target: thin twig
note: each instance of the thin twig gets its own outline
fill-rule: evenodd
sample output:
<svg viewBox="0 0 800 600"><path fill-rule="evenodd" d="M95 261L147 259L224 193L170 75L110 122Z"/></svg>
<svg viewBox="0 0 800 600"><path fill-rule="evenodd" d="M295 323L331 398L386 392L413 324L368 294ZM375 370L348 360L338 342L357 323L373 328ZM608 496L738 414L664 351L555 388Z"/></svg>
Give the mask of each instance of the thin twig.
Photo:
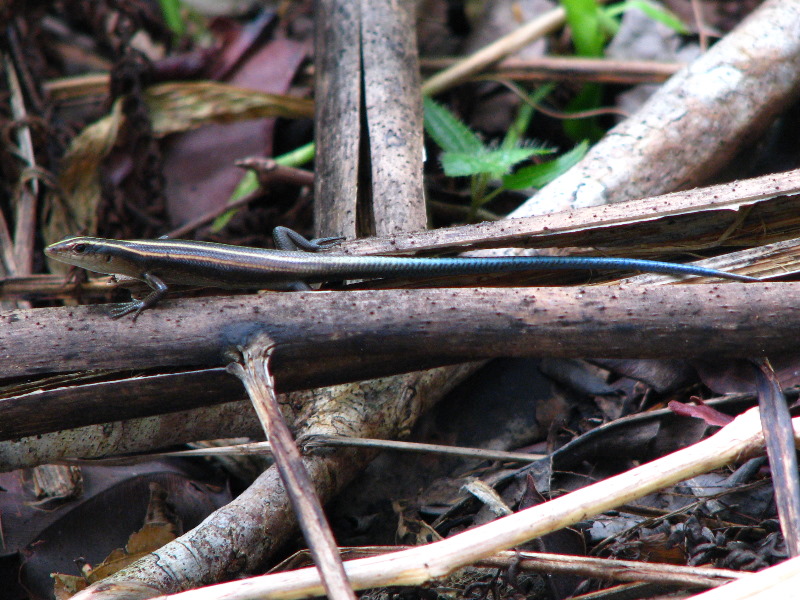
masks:
<svg viewBox="0 0 800 600"><path fill-rule="evenodd" d="M253 339L247 347L241 348L242 362L232 362L227 369L242 381L251 399L259 419L272 446L273 454L283 483L298 518L299 523L319 571L327 596L335 600L355 600L355 595L348 582L336 544L311 480L305 468L301 455L283 418L275 391L274 380L270 371L270 360L276 345L267 337L262 335Z"/></svg>
<svg viewBox="0 0 800 600"><path fill-rule="evenodd" d="M434 95L452 86L477 73L492 64L521 49L535 40L555 30L563 25L566 13L564 9L560 7L550 11L520 27L509 34L484 47L465 59L435 75L422 84L422 95Z"/></svg>
<svg viewBox="0 0 800 600"><path fill-rule="evenodd" d="M227 212L245 205L263 196L263 190L259 189L254 192L244 196L223 206L219 207L200 215L187 223L169 232L165 237L172 238L179 238L184 236L198 228L208 224Z"/></svg>
<svg viewBox="0 0 800 600"><path fill-rule="evenodd" d="M686 65L682 63L635 60L616 60L604 58L569 57L565 56L540 56L532 58L508 58L477 77L492 79L502 78L518 81L558 81L615 83L620 84L653 83L661 83ZM458 58L427 58L420 61L422 70L427 71L446 69L458 63Z"/></svg>
<svg viewBox="0 0 800 600"><path fill-rule="evenodd" d="M528 463L543 459L546 455L539 454L493 450L401 441L328 435L316 435L302 440L304 450L327 447L363 447L381 450L387 450L428 453L483 460ZM156 453L85 460L75 459L75 462L99 464L130 464L141 461L148 461L158 457L208 456L233 455L263 455L272 453L270 442L251 442L241 444Z"/></svg>

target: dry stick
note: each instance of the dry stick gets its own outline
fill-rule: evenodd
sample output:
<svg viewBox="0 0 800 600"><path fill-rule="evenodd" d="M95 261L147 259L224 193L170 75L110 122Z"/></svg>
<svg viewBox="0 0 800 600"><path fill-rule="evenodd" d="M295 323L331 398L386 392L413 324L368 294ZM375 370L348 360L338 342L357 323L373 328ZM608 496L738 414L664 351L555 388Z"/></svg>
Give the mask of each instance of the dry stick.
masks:
<svg viewBox="0 0 800 600"><path fill-rule="evenodd" d="M200 215L187 223L169 232L166 237L177 238L184 236L198 228L208 224L227 212L248 204L262 197L268 187L269 182L286 182L302 186L313 186L313 173L300 169L281 165L272 159L260 157L252 157L236 161L236 166L252 169L256 174L260 184L259 189L238 199Z"/></svg>
<svg viewBox="0 0 800 600"><path fill-rule="evenodd" d="M782 392L781 386L768 360L764 358L753 361L756 367L756 377L762 426L766 440L769 463L773 474L774 490L781 528L791 557L800 556L800 481L798 477L798 465L792 426L792 421L785 396Z"/></svg>
<svg viewBox="0 0 800 600"><path fill-rule="evenodd" d="M550 11L520 27L507 35L481 49L462 61L428 79L422 86L422 95L434 95L481 71L488 66L521 49L535 40L555 30L563 25L566 13L564 9L560 7Z"/></svg>
<svg viewBox="0 0 800 600"><path fill-rule="evenodd" d="M764 439L757 409L750 409L713 436L689 447L626 472L552 500L435 543L383 556L345 562L348 580L357 589L391 585L419 585L432 579L444 577L458 569L535 538L612 509L689 478L749 457L763 449ZM286 600L323 594L316 568L257 577L247 580L219 585L169 596L170 600L207 600L224 597L228 600L241 600L268 597L274 600ZM800 437L800 419L793 419L795 441Z"/></svg>
<svg viewBox="0 0 800 600"><path fill-rule="evenodd" d="M44 274L36 274L22 277L8 277L0 279L0 300L55 299L73 299L77 296L82 298L93 297L108 297L109 291L113 291L111 278L98 278L83 282L75 282L65 281L64 275ZM2 263L0 259L0 269L2 269ZM4 241L0 241L1 247Z"/></svg>
<svg viewBox="0 0 800 600"><path fill-rule="evenodd" d="M200 439L214 439L241 436L261 436L261 429L250 410L248 402L241 401L161 415L93 425L25 437L10 441L0 441L0 471L4 472L56 462L66 457L78 456L87 458L147 451L153 448L163 448Z"/></svg>
<svg viewBox="0 0 800 600"><path fill-rule="evenodd" d="M689 587L716 587L746 577L746 573L725 569L698 567L628 560L621 560L583 556L520 551L515 552L502 552L492 557L479 561L475 566L486 567L491 566L502 569L515 568L523 572L532 572L548 574L558 573L607 580L634 582L649 582L684 588Z"/></svg>
<svg viewBox="0 0 800 600"><path fill-rule="evenodd" d="M686 65L678 62L663 62L643 60L616 60L605 58L568 57L564 56L540 56L529 58L507 58L484 73L475 75L480 79L508 79L516 81L536 81L549 82L553 81L613 83L624 84L649 83L661 83ZM448 58L427 58L420 61L423 72L448 68L458 63L460 59Z"/></svg>
<svg viewBox="0 0 800 600"><path fill-rule="evenodd" d="M354 239L356 231L357 202L361 192L359 185L360 157L359 149L362 142L361 120L363 92L362 83L361 2L350 0L315 0L315 74L315 124L316 146L314 196L314 220L316 232L322 235L339 235Z"/></svg>
<svg viewBox="0 0 800 600"><path fill-rule="evenodd" d="M248 204L253 201L263 196L263 190L259 189L255 191L229 203L200 215L187 223L171 231L165 236L171 238L179 238L211 222L227 212Z"/></svg>
<svg viewBox="0 0 800 600"><path fill-rule="evenodd" d="M384 236L396 233L426 229L427 223L422 162L424 154L423 139L423 118L417 48L415 3L402 0L359 0L361 7L361 25L363 96L362 110L364 162L359 168L363 174L369 174L366 185L362 185L356 226L360 235L376 234ZM345 209L349 199L338 197L330 199L335 210ZM318 234L335 235L340 233L336 231L317 230Z"/></svg>
<svg viewBox="0 0 800 600"><path fill-rule="evenodd" d="M702 15L702 9L697 0L690 0L690 2L693 12L695 20L695 24L699 35L699 43L700 49L704 52L708 51L709 43L709 28L707 28Z"/></svg>
<svg viewBox="0 0 800 600"><path fill-rule="evenodd" d="M235 165L242 168L251 169L255 174L261 187L266 188L274 182L283 182L298 186L306 186L310 187L314 185L314 172L278 163L275 159L257 156L240 159L235 161Z"/></svg>
<svg viewBox="0 0 800 600"><path fill-rule="evenodd" d="M748 574L737 581L691 597L691 600L769 600L797 598L798 582L800 578L800 557L790 559L777 565L752 574Z"/></svg>
<svg viewBox="0 0 800 600"><path fill-rule="evenodd" d="M14 236L15 252L14 260L16 269L14 275L26 275L32 273L33 251L35 234L37 197L39 190L39 183L34 177L28 183L22 176L18 185L15 214L16 224ZM23 93L14 63L8 55L4 55L3 59L10 94L9 101L14 119L17 123L16 137L20 156L25 162L28 169L34 168L36 163L30 128L26 121L28 115L25 105ZM9 28L8 33L14 39L14 32Z"/></svg>
<svg viewBox="0 0 800 600"><path fill-rule="evenodd" d="M477 288L273 294L267 300L252 295L168 302L142 314L137 323L109 320L103 308L87 307L23 310L0 314L0 348L15 361L5 361L6 378L86 368L120 369L221 364L223 352L249 331L265 331L280 344L274 366L283 390L322 385L450 362L502 356L613 357L669 358L676 355L737 357L775 354L795 347L800 317L792 298L800 292L800 283L733 283L655 286L647 290L625 286L557 288Z"/></svg>
<svg viewBox="0 0 800 600"><path fill-rule="evenodd" d="M697 567L660 563L537 552L513 550L501 552L476 562L473 567L485 568L512 569L517 572L572 575L613 581L658 583L679 588L713 588L750 576L745 572L709 567ZM341 547L342 555L350 560L380 556L413 548L412 546L370 546L366 547ZM302 553L298 553L273 569L274 573L307 566L302 562Z"/></svg>
<svg viewBox="0 0 800 600"><path fill-rule="evenodd" d="M269 441L283 483L315 563L323 580L326 595L334 600L355 600L355 595L347 580L336 543L299 451L283 418L275 391L274 381L269 366L275 345L266 335L257 336L245 347L239 349L242 353L242 363L234 362L228 365L228 371L238 377L245 386Z"/></svg>

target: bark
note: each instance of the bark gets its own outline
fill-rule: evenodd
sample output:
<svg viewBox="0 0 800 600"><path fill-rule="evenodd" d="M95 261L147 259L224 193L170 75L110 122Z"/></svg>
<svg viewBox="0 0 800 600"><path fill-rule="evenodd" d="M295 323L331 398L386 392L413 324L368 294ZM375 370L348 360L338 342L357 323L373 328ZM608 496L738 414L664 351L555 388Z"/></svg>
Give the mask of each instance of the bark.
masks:
<svg viewBox="0 0 800 600"><path fill-rule="evenodd" d="M285 387L295 387L364 374L376 370L394 372L408 367L407 359L421 364L503 356L615 357L728 356L766 355L791 348L800 322L800 314L793 299L800 288L800 283L667 285L648 289L619 286L555 288L500 288L400 290L273 294L267 304L262 297L242 296L169 302L145 313L137 320L111 320L96 307L19 310L5 314L0 322L0 344L7 359L5 375L11 377L84 369L88 364L98 369L138 369L227 364L227 350L244 344L251 335L265 331L276 343L275 374Z"/></svg>
<svg viewBox="0 0 800 600"><path fill-rule="evenodd" d="M363 202L366 213L360 220L362 234L387 236L396 233L425 229L427 222L422 174L423 148L423 123L416 39L414 25L415 3L404 0L362 0L361 5L366 135L369 139L369 165L371 186L369 202Z"/></svg>
<svg viewBox="0 0 800 600"><path fill-rule="evenodd" d="M335 235L355 237L356 202L359 192L359 165L361 86L360 3L348 0L316 0L315 5L315 90L316 94L315 115L316 157L315 161L314 212L316 230L326 236Z"/></svg>

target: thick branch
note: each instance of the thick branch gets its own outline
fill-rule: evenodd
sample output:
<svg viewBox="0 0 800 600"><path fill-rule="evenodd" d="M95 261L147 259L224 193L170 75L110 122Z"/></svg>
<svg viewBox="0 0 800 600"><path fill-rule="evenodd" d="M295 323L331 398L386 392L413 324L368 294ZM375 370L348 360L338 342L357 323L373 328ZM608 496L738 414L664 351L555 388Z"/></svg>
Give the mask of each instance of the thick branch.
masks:
<svg viewBox="0 0 800 600"><path fill-rule="evenodd" d="M800 200L800 169L793 171L615 204L577 209L561 213L545 214L397 235L390 238L369 238L347 242L336 249L352 254L387 254L517 247L543 248L548 247L631 247L638 251L651 247L677 247L686 250L718 246L722 243L759 245L775 239L785 239L798 230L797 205Z"/></svg>
<svg viewBox="0 0 800 600"><path fill-rule="evenodd" d="M55 308L11 311L0 317L0 343L5 359L5 375L11 377L86 369L137 369L226 364L225 352L263 331L276 341L275 372L284 389L318 385L322 382L362 377L365 371L399 372L412 366L500 356L620 357L721 356L769 355L793 347L800 324L800 314L795 303L800 283L670 285L647 289L616 286L561 288L500 288L400 290L294 293L197 299L168 302L144 313L137 321L108 319L106 307Z"/></svg>

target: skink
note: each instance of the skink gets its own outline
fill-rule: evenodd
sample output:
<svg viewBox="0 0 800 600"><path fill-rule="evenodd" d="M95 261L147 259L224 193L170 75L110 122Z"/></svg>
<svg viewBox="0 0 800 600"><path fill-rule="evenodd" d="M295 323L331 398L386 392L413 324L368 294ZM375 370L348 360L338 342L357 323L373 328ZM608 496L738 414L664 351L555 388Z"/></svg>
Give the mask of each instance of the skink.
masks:
<svg viewBox="0 0 800 600"><path fill-rule="evenodd" d="M564 257L432 258L314 254L338 244L341 238L307 239L290 229L279 227L274 232L277 250L242 247L209 242L161 239L124 241L90 237L70 237L45 248L46 255L59 261L99 273L128 276L146 282L153 291L143 300L135 300L123 304L112 312L112 318L118 318L133 312L135 318L144 310L157 304L168 291L167 283L224 288L298 289L297 282L312 283L343 279L359 279L393 277L428 277L526 271L547 269L608 270L627 270L683 276L688 275L723 278L740 281L759 281L755 278L696 266L639 259L590 257Z"/></svg>

